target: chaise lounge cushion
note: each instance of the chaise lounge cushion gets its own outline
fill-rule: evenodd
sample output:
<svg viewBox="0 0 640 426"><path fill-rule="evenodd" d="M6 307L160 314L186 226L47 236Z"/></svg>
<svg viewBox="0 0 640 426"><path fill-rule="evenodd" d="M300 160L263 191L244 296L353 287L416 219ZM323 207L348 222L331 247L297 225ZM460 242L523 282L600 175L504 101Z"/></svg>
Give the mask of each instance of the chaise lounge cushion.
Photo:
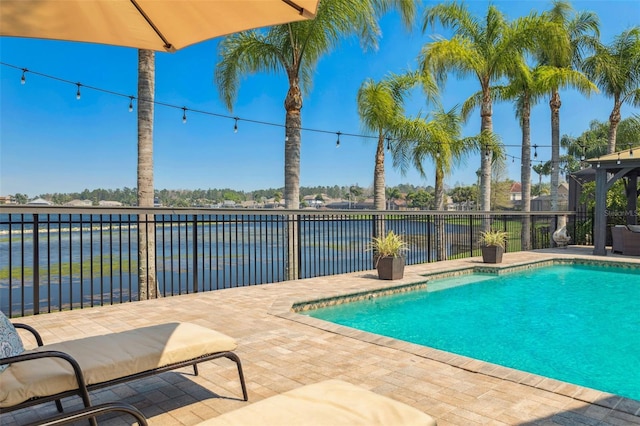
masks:
<svg viewBox="0 0 640 426"><path fill-rule="evenodd" d="M435 426L436 422L433 418L413 407L346 382L338 380L329 380L301 387L260 401L234 411L229 412L199 424L198 426L245 426L249 425L276 426L285 425L289 426L302 425L308 426L361 425L371 426L376 425L414 425Z"/></svg>
<svg viewBox="0 0 640 426"><path fill-rule="evenodd" d="M88 385L100 383L184 361L190 360L214 353L234 350L237 346L236 341L230 337L216 331L190 323L168 323L111 334L95 336L42 346L33 351L59 351L67 353L76 359L84 374L85 380ZM46 396L78 388L73 371L69 364L57 358L45 358L36 360L14 363L2 373L0 391L0 407L10 407L34 397Z"/></svg>

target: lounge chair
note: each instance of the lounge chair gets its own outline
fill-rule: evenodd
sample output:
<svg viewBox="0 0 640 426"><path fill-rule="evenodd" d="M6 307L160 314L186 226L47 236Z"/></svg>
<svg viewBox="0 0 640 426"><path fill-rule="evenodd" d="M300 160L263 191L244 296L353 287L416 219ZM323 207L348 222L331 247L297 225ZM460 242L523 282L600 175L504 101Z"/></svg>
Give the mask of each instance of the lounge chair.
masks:
<svg viewBox="0 0 640 426"><path fill-rule="evenodd" d="M612 253L620 253L624 255L639 256L640 254L640 227L637 225L618 225L611 227L612 243Z"/></svg>
<svg viewBox="0 0 640 426"><path fill-rule="evenodd" d="M296 426L300 425L311 426L338 426L342 425L357 426L385 426L389 425L418 426L436 426L436 422L432 417L413 407L346 382L338 380L328 380L322 382L301 387L260 401L202 422L197 426L243 426L250 425L273 426ZM59 415L54 422L44 424L51 426L63 425L79 419L85 419L100 412L96 409L89 408L68 414L69 420ZM116 404L111 410L108 404L100 410L123 411L134 416L142 416L138 410L125 404ZM126 409L118 410L119 406Z"/></svg>
<svg viewBox="0 0 640 426"><path fill-rule="evenodd" d="M62 411L61 399L69 396L80 395L86 408L90 406L89 391L168 371L187 366L192 366L197 376L197 363L224 357L236 363L244 400L248 399L240 358L233 352L237 346L236 340L216 331L192 323L168 323L121 332L84 338L45 345L36 330L24 324L11 324L4 314L0 313L1 337L0 345L4 351L12 338L9 329L18 328L27 330L34 334L38 348L18 354L0 354L0 369L8 365L0 374L0 411L7 412L55 400L58 410Z"/></svg>

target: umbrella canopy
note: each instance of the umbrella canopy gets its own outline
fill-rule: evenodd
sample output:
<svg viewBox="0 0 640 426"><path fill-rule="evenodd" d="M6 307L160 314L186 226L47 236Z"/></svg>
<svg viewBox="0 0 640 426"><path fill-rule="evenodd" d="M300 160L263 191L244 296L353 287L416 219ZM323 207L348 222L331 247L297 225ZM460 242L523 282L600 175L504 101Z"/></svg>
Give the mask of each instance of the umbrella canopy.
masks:
<svg viewBox="0 0 640 426"><path fill-rule="evenodd" d="M198 42L244 30L314 18L319 0L1 0L0 5L0 35L21 37L75 41L114 45L143 49L172 52Z"/></svg>

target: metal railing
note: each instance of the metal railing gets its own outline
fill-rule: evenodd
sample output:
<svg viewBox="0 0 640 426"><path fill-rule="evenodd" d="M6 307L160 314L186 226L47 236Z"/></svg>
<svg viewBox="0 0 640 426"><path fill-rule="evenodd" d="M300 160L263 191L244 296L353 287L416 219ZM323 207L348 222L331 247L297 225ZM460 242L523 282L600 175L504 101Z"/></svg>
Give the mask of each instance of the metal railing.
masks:
<svg viewBox="0 0 640 426"><path fill-rule="evenodd" d="M367 249L373 235L391 230L405 237L409 245L406 261L408 265L480 255L478 236L485 223L508 232L507 252L520 251L522 220L531 220L531 249L551 247L551 235L559 215L568 215L570 235L588 237L590 220L567 212L511 213L407 211L281 210L77 208L20 206L1 206L0 211L0 309L11 317L135 301L139 299L140 284L154 288L162 297L234 287L273 283L289 279L308 278L373 269L373 253ZM139 236L154 235L152 256L146 255L155 268L155 278L140 278ZM572 243L589 242L584 239Z"/></svg>

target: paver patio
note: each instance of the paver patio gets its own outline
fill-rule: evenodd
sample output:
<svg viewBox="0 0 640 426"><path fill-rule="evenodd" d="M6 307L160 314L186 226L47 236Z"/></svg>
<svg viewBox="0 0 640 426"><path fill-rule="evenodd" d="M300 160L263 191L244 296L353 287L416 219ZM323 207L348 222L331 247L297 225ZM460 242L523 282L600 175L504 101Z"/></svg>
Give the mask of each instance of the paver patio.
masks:
<svg viewBox="0 0 640 426"><path fill-rule="evenodd" d="M118 331L171 321L188 321L216 329L237 339L239 346L236 352L242 360L249 393L249 402L243 402L235 364L223 359L200 364L198 377L187 368L91 393L94 404L112 401L127 402L142 410L152 425L189 425L282 392L330 378L338 378L409 404L435 417L440 425L545 425L549 424L578 425L640 425L640 402L452 354L331 324L291 312L293 303L425 281L422 274L482 264L480 257L406 267L404 280L390 282L379 280L373 271L193 294L148 301L39 315L15 320L37 327L46 343ZM590 257L592 248L572 247L566 250L561 249L505 254L503 266L563 257L640 263L640 258L625 256ZM51 403L1 415L0 422L3 426L17 425L56 415L55 405ZM128 425L129 417L109 416L99 424ZM63 401L66 408L78 408L81 404L78 397Z"/></svg>

